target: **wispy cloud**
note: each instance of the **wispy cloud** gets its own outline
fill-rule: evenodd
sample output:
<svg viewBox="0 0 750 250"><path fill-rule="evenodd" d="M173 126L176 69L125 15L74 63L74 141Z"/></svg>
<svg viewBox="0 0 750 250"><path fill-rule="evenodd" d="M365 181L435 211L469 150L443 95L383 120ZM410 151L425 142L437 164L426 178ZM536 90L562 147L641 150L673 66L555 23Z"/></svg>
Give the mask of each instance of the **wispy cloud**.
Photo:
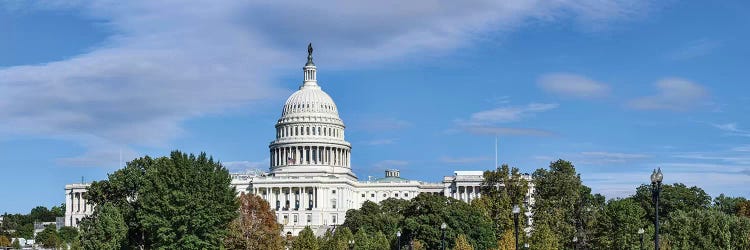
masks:
<svg viewBox="0 0 750 250"><path fill-rule="evenodd" d="M733 136L750 137L750 130L742 129L740 129L737 123L731 122L733 123L717 124L711 124L716 128L717 128L722 131L725 132L726 135ZM750 151L750 147L747 146L738 148L737 147L738 151L744 150L746 150Z"/></svg>
<svg viewBox="0 0 750 250"><path fill-rule="evenodd" d="M711 53L717 49L721 46L721 42L716 40L708 39L700 39L689 42L684 45L679 47L672 51L668 54L668 58L674 60L686 60L695 58L707 55Z"/></svg>
<svg viewBox="0 0 750 250"><path fill-rule="evenodd" d="M546 74L540 77L537 82L539 87L548 92L558 95L569 97L586 99L599 98L609 95L610 91L610 87L603 83L595 81L584 76L567 73L549 73L551 74Z"/></svg>
<svg viewBox="0 0 750 250"><path fill-rule="evenodd" d="M491 159L490 157L482 156L479 156L475 157L441 157L439 161L442 163L451 164L470 164L490 161Z"/></svg>
<svg viewBox="0 0 750 250"><path fill-rule="evenodd" d="M638 160L648 158L651 156L644 154L621 153L615 152L605 152L597 151L595 152L581 152L580 155L582 159L582 162L590 164L595 164L618 163L624 163L629 162L634 160Z"/></svg>
<svg viewBox="0 0 750 250"><path fill-rule="evenodd" d="M386 131L398 130L408 128L414 126L411 122L404 120L396 118L390 117L385 117L365 116L367 117L362 117L353 121L353 124L348 127L354 130L362 130L375 132Z"/></svg>
<svg viewBox="0 0 750 250"><path fill-rule="evenodd" d="M471 114L468 120L457 119L455 122L459 129L470 133L484 135L513 135L536 136L547 136L554 135L553 132L542 129L502 126L500 124L516 122L533 117L538 113L545 112L556 108L560 105L552 103L531 103L524 106L511 106L499 107L494 109L482 111Z"/></svg>
<svg viewBox="0 0 750 250"><path fill-rule="evenodd" d="M63 137L82 145L100 144L115 148L125 145L164 147L183 133L182 124L185 120L238 107L248 107L249 103L278 98L289 90L279 88L275 82L279 72L295 69L304 58L304 44L314 40L319 51L327 51L318 60L336 68L404 58L409 55L432 55L424 51L448 51L468 45L490 32L510 31L530 20L575 20L583 26L594 26L611 21L627 20L649 8L646 1L615 3L589 0L544 2L526 1L480 1L473 4L445 1L426 8L424 3L397 1L357 2L345 1L286 2L226 1L135 1L86 1L0 2L5 11L69 10L99 21L112 35L95 48L86 48L88 52L59 61L10 67L0 69L0 134L18 134L48 137ZM409 123L392 122L373 126L383 128L402 128ZM99 154L93 152L70 161L72 165Z"/></svg>
<svg viewBox="0 0 750 250"><path fill-rule="evenodd" d="M686 111L696 107L704 106L708 106L709 93L705 88L698 84L685 79L677 78L667 78L656 82L657 94L650 96L643 97L631 100L628 104L631 108L645 110L659 110L682 111Z"/></svg>
<svg viewBox="0 0 750 250"><path fill-rule="evenodd" d="M261 170L265 171L268 167L269 163L269 159L267 158L260 161L235 161L223 162L222 165L227 168L231 172L239 172L257 170Z"/></svg>

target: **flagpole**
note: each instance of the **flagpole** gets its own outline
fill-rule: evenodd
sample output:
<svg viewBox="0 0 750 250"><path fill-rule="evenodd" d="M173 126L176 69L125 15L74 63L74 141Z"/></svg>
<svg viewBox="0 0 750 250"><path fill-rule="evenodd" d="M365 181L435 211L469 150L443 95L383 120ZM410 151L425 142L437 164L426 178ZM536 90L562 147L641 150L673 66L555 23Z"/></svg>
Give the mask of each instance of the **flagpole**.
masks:
<svg viewBox="0 0 750 250"><path fill-rule="evenodd" d="M498 138L496 134L495 139L495 166L492 168L494 169L498 168Z"/></svg>

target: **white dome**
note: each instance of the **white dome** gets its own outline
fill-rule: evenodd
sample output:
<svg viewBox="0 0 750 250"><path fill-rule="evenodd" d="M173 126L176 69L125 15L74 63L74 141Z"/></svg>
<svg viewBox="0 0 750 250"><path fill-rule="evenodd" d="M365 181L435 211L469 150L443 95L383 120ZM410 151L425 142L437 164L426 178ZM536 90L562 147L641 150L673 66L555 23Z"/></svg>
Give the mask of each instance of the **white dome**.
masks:
<svg viewBox="0 0 750 250"><path fill-rule="evenodd" d="M282 113L282 118L284 117L296 115L314 115L312 116L327 115L338 117L338 111L336 105L331 97L326 93L317 85L310 85L306 86L303 86L288 98L284 106Z"/></svg>

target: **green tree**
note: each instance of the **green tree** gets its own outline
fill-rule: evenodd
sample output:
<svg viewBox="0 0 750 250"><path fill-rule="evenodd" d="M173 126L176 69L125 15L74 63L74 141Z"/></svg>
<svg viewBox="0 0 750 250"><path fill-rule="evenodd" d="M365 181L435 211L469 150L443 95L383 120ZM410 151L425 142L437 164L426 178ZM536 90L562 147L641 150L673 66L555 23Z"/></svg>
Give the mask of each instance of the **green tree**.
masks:
<svg viewBox="0 0 750 250"><path fill-rule="evenodd" d="M558 245L572 248L572 244L571 240L574 236L578 227L582 224L580 214L580 212L584 204L581 190L583 186L579 174L577 174L574 166L571 162L563 160L558 160L550 164L549 169L538 169L533 173L533 177L535 186L534 222L535 228L543 224L549 227L549 234L556 234L555 238L559 240Z"/></svg>
<svg viewBox="0 0 750 250"><path fill-rule="evenodd" d="M81 232L81 245L86 249L117 250L124 246L124 243L128 230L120 210L116 206L106 203L97 207L92 215L82 220L80 224Z"/></svg>
<svg viewBox="0 0 750 250"><path fill-rule="evenodd" d="M292 244L292 249L297 250L316 250L320 249L316 238L311 228L308 226L304 228L294 240Z"/></svg>
<svg viewBox="0 0 750 250"><path fill-rule="evenodd" d="M46 207L42 206L38 206L34 208L30 212L29 216L32 222L54 222L55 220L55 214L54 214Z"/></svg>
<svg viewBox="0 0 750 250"><path fill-rule="evenodd" d="M740 202L737 205L737 213L735 213L739 216L742 216L750 218L750 201L746 201L748 200Z"/></svg>
<svg viewBox="0 0 750 250"><path fill-rule="evenodd" d="M355 232L363 229L369 232L382 232L387 235L394 235L399 228L399 223L404 220L403 212L411 202L401 199L390 198L383 201L379 204L369 201L365 201L359 209L348 210L346 214L346 219L342 226L346 227Z"/></svg>
<svg viewBox="0 0 750 250"><path fill-rule="evenodd" d="M8 238L4 235L0 235L0 246L3 247L10 247L12 243L11 243L9 238Z"/></svg>
<svg viewBox="0 0 750 250"><path fill-rule="evenodd" d="M56 248L62 244L62 243L56 229L56 225L47 225L42 232L38 233L36 237L36 242L46 248Z"/></svg>
<svg viewBox="0 0 750 250"><path fill-rule="evenodd" d="M672 185L662 185L662 190L660 195L659 210L660 219L667 219L671 213L678 210L689 211L699 209L707 209L711 202L711 197L702 189L696 186L688 187L681 183L676 183ZM652 186L645 184L638 187L633 197L647 213L648 221L654 221L654 211L652 197Z"/></svg>
<svg viewBox="0 0 750 250"><path fill-rule="evenodd" d="M560 246L558 236L552 232L547 224L537 224L532 232L530 249L539 250L555 250L560 249Z"/></svg>
<svg viewBox="0 0 750 250"><path fill-rule="evenodd" d="M14 249L21 249L21 246L19 240L16 239L15 238L11 244L11 247Z"/></svg>
<svg viewBox="0 0 750 250"><path fill-rule="evenodd" d="M18 228L15 234L16 237L28 239L32 239L34 235L34 227L32 223L26 223L28 224L24 224L19 227Z"/></svg>
<svg viewBox="0 0 750 250"><path fill-rule="evenodd" d="M332 241L333 248L328 248L330 249L343 250L348 250L349 246L348 242L354 239L354 236L352 232L349 228L343 227L341 227L336 229L333 236L333 243Z"/></svg>
<svg viewBox="0 0 750 250"><path fill-rule="evenodd" d="M62 242L70 244L71 243L75 241L78 237L79 233L77 228L68 226L64 226L66 227L61 227L58 231L58 233Z"/></svg>
<svg viewBox="0 0 750 250"><path fill-rule="evenodd" d="M65 203L63 203L59 206L54 206L50 209L50 213L55 217L64 217L65 215Z"/></svg>
<svg viewBox="0 0 750 250"><path fill-rule="evenodd" d="M493 224L493 228L497 239L501 238L503 233L507 230L514 228L512 209L513 205L520 205L525 212L526 207L521 205L526 204L525 199L528 189L528 183L522 176L517 168L510 169L507 164L502 166L493 171L485 171L483 175L484 177L481 187L482 198L474 200L472 205L482 210L486 216L492 220ZM523 213L521 213L519 221L525 221Z"/></svg>
<svg viewBox="0 0 750 250"><path fill-rule="evenodd" d="M385 234L379 231L378 231L371 240L372 249L375 250L389 250L390 248L390 243L388 239Z"/></svg>
<svg viewBox="0 0 750 250"><path fill-rule="evenodd" d="M173 151L169 157L151 158L147 156L128 162L126 167L108 176L108 180L93 183L86 197L97 206L108 203L118 208L127 226L126 248L147 248L214 249L222 245L222 240L227 233L229 224L236 216L238 205L235 195L235 190L230 185L231 179L227 170L203 152L197 156Z"/></svg>
<svg viewBox="0 0 750 250"><path fill-rule="evenodd" d="M750 249L750 219L726 214L720 211L703 209L704 210L695 210L688 212L680 210L674 211L671 215L668 221L664 223L663 232L670 244L675 249Z"/></svg>
<svg viewBox="0 0 750 250"><path fill-rule="evenodd" d="M459 234L455 241L453 250L472 250L474 249L472 245L469 243L464 234Z"/></svg>
<svg viewBox="0 0 750 250"><path fill-rule="evenodd" d="M421 194L409 201L411 202L404 212L403 232L405 239L417 239L423 242L428 249L438 249L442 240L442 233L440 227L441 223L446 223L447 227L445 233L447 239L455 238L459 234L465 234L472 245L482 249L495 248L497 241L493 229L492 223L489 219L481 210L462 201L438 195L425 194ZM452 241L447 243L452 246Z"/></svg>
<svg viewBox="0 0 750 250"><path fill-rule="evenodd" d="M727 214L737 214L739 209L739 205L747 200L743 197L733 197L725 196L724 194L720 194L720 195L714 198L713 203L714 208Z"/></svg>
<svg viewBox="0 0 750 250"><path fill-rule="evenodd" d="M640 241L640 237L637 233L639 229L643 227L644 218L646 214L645 210L639 206L636 202L631 199L616 199L608 202L604 210L599 216L596 221L595 230L595 234L593 240L593 245L597 249L635 249L639 247Z"/></svg>
<svg viewBox="0 0 750 250"><path fill-rule="evenodd" d="M242 194L239 198L240 205L239 216L230 223L229 228L229 233L224 240L224 246L228 249L284 249L284 242L281 236L281 226L276 222L276 218L268 203L259 196L250 194Z"/></svg>
<svg viewBox="0 0 750 250"><path fill-rule="evenodd" d="M354 248L357 249L371 249L373 248L371 240L371 238L368 234L368 233L361 229L354 236Z"/></svg>

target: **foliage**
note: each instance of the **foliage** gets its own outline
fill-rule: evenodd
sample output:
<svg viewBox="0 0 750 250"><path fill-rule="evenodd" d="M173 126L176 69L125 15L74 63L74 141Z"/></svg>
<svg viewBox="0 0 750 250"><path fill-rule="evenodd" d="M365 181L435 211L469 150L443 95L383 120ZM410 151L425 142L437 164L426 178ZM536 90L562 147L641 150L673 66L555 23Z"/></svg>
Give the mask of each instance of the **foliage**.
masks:
<svg viewBox="0 0 750 250"><path fill-rule="evenodd" d="M309 226L304 228L294 240L292 244L292 249L297 250L316 250L320 249L316 238L313 232Z"/></svg>
<svg viewBox="0 0 750 250"><path fill-rule="evenodd" d="M555 250L560 249L560 246L558 236L552 232L547 224L537 224L532 232L531 240L530 249L541 250Z"/></svg>
<svg viewBox="0 0 750 250"><path fill-rule="evenodd" d="M42 232L38 233L36 237L36 242L46 248L56 248L62 244L62 242L59 236L55 225L47 225Z"/></svg>
<svg viewBox="0 0 750 250"><path fill-rule="evenodd" d="M450 198L441 195L421 194L409 201L411 202L404 212L403 233L407 239L420 239L428 249L437 249L440 245L442 238L441 224L446 222L445 239L455 238L459 234L465 234L472 245L482 249L494 248L496 243L496 238L492 228L492 224L482 211L462 201ZM448 242L449 247L453 244Z"/></svg>
<svg viewBox="0 0 750 250"><path fill-rule="evenodd" d="M514 250L516 249L515 242L515 236L513 230L506 230L502 235L499 240L498 243L498 250Z"/></svg>
<svg viewBox="0 0 750 250"><path fill-rule="evenodd" d="M382 232L387 235L394 235L399 228L399 224L404 218L403 214L410 202L402 199L389 198L383 201L379 204L369 201L365 201L362 205L360 209L353 209L346 212L346 219L342 226L347 227L354 231L364 230L368 232Z"/></svg>
<svg viewBox="0 0 750 250"><path fill-rule="evenodd" d="M3 235L0 235L0 246L5 247L9 247L11 246L11 242L9 238Z"/></svg>
<svg viewBox="0 0 750 250"><path fill-rule="evenodd" d="M737 205L737 215L746 217L750 218L750 201L746 200L745 201L739 202Z"/></svg>
<svg viewBox="0 0 750 250"><path fill-rule="evenodd" d="M21 247L20 242L16 239L14 239L11 244L11 248L16 249L21 249Z"/></svg>
<svg viewBox="0 0 750 250"><path fill-rule="evenodd" d="M528 187L528 183L522 176L517 168L510 169L507 164L502 166L493 171L485 171L483 175L484 177L481 187L482 197L473 201L472 205L482 210L484 214L492 220L493 224L493 229L498 239L501 237L503 232L514 229L512 209L513 205L519 205L526 204L524 199L527 193ZM520 215L519 221L525 221L523 211ZM525 212L527 206L521 206Z"/></svg>
<svg viewBox="0 0 750 250"><path fill-rule="evenodd" d="M80 224L81 232L80 231L81 241L81 245L86 249L91 249L114 250L119 249L123 246L128 230L120 210L116 206L106 203L97 207L92 215L82 220Z"/></svg>
<svg viewBox="0 0 750 250"><path fill-rule="evenodd" d="M373 250L389 250L390 248L390 244L388 239L385 234L379 231L371 238L371 245Z"/></svg>
<svg viewBox="0 0 750 250"><path fill-rule="evenodd" d="M459 234L457 238L455 239L454 248L452 249L457 250L472 250L474 249L471 244L470 245L464 234Z"/></svg>
<svg viewBox="0 0 750 250"><path fill-rule="evenodd" d="M739 210L741 204L748 200L743 197L732 197L726 196L723 193L713 199L713 208L718 210L727 214L737 214Z"/></svg>
<svg viewBox="0 0 750 250"><path fill-rule="evenodd" d="M678 210L673 212L668 221L664 223L663 232L672 247L676 249L750 249L750 219L733 215L729 215L716 210L695 210L688 212Z"/></svg>
<svg viewBox="0 0 750 250"><path fill-rule="evenodd" d="M68 226L64 226L66 227L61 227L58 232L59 235L62 242L67 243L71 243L75 241L78 237L79 233L77 228Z"/></svg>
<svg viewBox="0 0 750 250"><path fill-rule="evenodd" d="M371 237L369 237L367 232L364 231L366 230L360 229L354 236L354 249L372 249L373 247L371 240Z"/></svg>
<svg viewBox="0 0 750 250"><path fill-rule="evenodd" d="M419 195L411 200L405 200L389 199L377 204L370 202L365 202L361 209L348 211L344 226L354 228L368 232L381 232L385 235L395 235L400 228L402 232L402 242L406 243L413 239L418 239L429 249L438 249L442 239L442 232L439 226L444 222L448 225L445 233L447 239L455 238L458 234L466 234L471 244L483 249L495 247L496 240L491 223L480 209L458 200L439 195L424 194Z"/></svg>
<svg viewBox="0 0 750 250"><path fill-rule="evenodd" d="M426 245L422 241L418 240L415 240L411 241L412 248L410 249L415 250L424 250L428 249Z"/></svg>
<svg viewBox="0 0 750 250"><path fill-rule="evenodd" d="M699 209L707 209L711 202L711 197L702 189L696 186L688 187L681 183L676 183L672 185L662 185L659 203L659 213L660 219L667 219L671 213L678 210L689 211ZM654 221L654 213L652 197L652 185L643 185L638 187L633 197L647 213L648 221Z"/></svg>
<svg viewBox="0 0 750 250"><path fill-rule="evenodd" d="M80 239L75 239L74 241L70 243L70 246L68 250L83 250Z"/></svg>
<svg viewBox="0 0 750 250"><path fill-rule="evenodd" d="M241 194L239 198L240 205L239 216L232 221L229 226L229 232L227 236L224 240L224 246L228 249L284 249L284 242L281 233L281 226L276 222L276 218L268 203L259 196L250 194Z"/></svg>
<svg viewBox="0 0 750 250"><path fill-rule="evenodd" d="M86 197L97 206L108 203L118 208L127 228L126 248L174 248L207 249L218 248L228 230L228 225L236 216L238 206L234 188L230 187L231 179L226 169L204 153L195 156L173 151L169 157L151 158L147 156L128 162L126 167L108 176L108 180L92 183Z"/></svg>
<svg viewBox="0 0 750 250"><path fill-rule="evenodd" d="M639 206L633 199L618 199L616 200L610 200L603 211L599 215L596 221L593 243L596 249L634 249L639 247L640 243L640 237L637 232L641 228L643 228L644 223L643 219L646 213L644 209Z"/></svg>
<svg viewBox="0 0 750 250"><path fill-rule="evenodd" d="M535 217L534 222L535 227L539 227L542 224L547 225L549 234L557 234L553 237L548 237L546 234L544 239L549 239L554 238L559 240L558 245L563 246L573 246L571 240L574 236L579 226L586 223L582 221L581 213L582 207L586 206L581 192L583 185L572 163L564 160L558 160L550 164L549 169L538 169L533 174L534 182L536 191L534 195L536 201L533 208Z"/></svg>

